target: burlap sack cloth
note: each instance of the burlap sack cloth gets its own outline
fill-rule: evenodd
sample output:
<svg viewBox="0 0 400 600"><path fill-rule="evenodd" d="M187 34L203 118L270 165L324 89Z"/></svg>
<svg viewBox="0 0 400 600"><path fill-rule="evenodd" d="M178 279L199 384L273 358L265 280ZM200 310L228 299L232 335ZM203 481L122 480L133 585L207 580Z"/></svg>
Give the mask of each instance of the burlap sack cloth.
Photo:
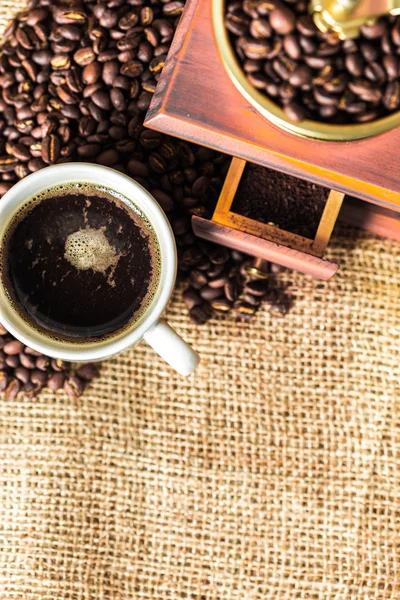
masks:
<svg viewBox="0 0 400 600"><path fill-rule="evenodd" d="M210 600L379 599L400 598L399 568L400 412L399 402L400 320L400 245L342 227L330 243L329 258L340 263L340 273L328 284L297 274L287 274L297 304L285 320L273 319L265 312L249 323L219 318L197 330L189 323L180 300L176 297L168 310L171 323L202 353L202 366L188 380L175 375L145 344L103 365L102 378L76 403L59 394L46 393L34 400L0 401L0 599L57 600L161 600L187 599ZM0 0L3 14L9 15L12 4Z"/></svg>

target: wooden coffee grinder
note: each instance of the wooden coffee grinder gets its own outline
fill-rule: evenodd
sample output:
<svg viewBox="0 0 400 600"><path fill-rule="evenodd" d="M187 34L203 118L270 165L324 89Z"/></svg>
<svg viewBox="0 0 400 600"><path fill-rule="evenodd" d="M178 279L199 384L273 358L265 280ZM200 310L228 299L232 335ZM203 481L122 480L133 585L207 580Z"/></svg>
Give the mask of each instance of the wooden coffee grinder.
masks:
<svg viewBox="0 0 400 600"><path fill-rule="evenodd" d="M400 112L364 125L329 125L306 120L300 123L290 122L276 105L249 85L233 52L223 23L224 0L188 0L145 122L146 126L180 138L206 146L234 156L213 216L211 220L193 217L193 229L198 236L235 248L257 257L324 279L329 279L339 266L324 259L324 253L338 216L381 235L400 240ZM314 239L309 239L283 230L273 224L262 223L232 212L232 203L247 160L312 182L330 190ZM310 7L316 23L322 30L333 29L342 38L357 36L361 25L383 14L400 14L400 0L312 0ZM353 198L342 205L345 194Z"/></svg>

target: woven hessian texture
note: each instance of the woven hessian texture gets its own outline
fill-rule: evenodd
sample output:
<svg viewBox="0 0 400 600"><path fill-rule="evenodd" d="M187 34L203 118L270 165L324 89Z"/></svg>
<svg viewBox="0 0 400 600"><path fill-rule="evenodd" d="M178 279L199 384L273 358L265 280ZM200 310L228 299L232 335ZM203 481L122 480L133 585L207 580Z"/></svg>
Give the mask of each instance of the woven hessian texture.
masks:
<svg viewBox="0 0 400 600"><path fill-rule="evenodd" d="M35 600L363 600L400 598L399 570L400 410L399 406L400 318L400 245L342 227L330 243L329 258L340 263L340 273L327 284L296 274L286 274L297 303L288 317L281 321L262 313L251 323L222 318L196 330L189 322L177 296L168 310L171 323L200 351L203 361L196 374L185 380L174 374L144 344L104 364L101 377L81 400L71 401L62 394L43 393L38 399L0 400L0 598ZM11 4L0 0L3 13L9 13Z"/></svg>

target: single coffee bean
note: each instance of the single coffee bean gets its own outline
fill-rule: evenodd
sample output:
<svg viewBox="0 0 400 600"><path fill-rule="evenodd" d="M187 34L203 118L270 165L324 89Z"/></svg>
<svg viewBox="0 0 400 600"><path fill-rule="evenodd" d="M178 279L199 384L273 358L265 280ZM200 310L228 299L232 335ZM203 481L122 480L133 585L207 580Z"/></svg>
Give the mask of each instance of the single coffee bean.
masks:
<svg viewBox="0 0 400 600"><path fill-rule="evenodd" d="M17 379L23 383L24 384L25 384L30 380L30 376L29 372L26 368L22 367L17 367L14 372Z"/></svg>
<svg viewBox="0 0 400 600"><path fill-rule="evenodd" d="M74 60L79 66L83 67L88 65L94 61L96 57L95 53L91 47L83 47L85 48L81 48L75 52L74 56Z"/></svg>
<svg viewBox="0 0 400 600"><path fill-rule="evenodd" d="M8 376L6 371L2 370L0 370L0 392L4 392L4 390L6 390L9 381Z"/></svg>
<svg viewBox="0 0 400 600"><path fill-rule="evenodd" d="M138 77L142 74L144 69L142 64L140 61L136 60L132 60L126 63L125 63L121 66L120 73L125 76L132 78L134 78Z"/></svg>
<svg viewBox="0 0 400 600"><path fill-rule="evenodd" d="M33 384L30 380L29 382L23 385L22 390L24 394L24 396L29 397L34 397L38 395L43 386L40 384Z"/></svg>
<svg viewBox="0 0 400 600"><path fill-rule="evenodd" d="M135 177L139 176L145 178L149 176L149 169L146 165L139 161L134 159L131 159L128 163L128 170L131 175Z"/></svg>
<svg viewBox="0 0 400 600"><path fill-rule="evenodd" d="M24 346L20 341L16 340L11 340L13 341L8 342L4 345L3 350L7 355L16 355L22 352Z"/></svg>
<svg viewBox="0 0 400 600"><path fill-rule="evenodd" d="M110 99L113 107L118 111L122 111L126 110L127 105L124 94L121 89L117 88L113 88L110 92Z"/></svg>
<svg viewBox="0 0 400 600"><path fill-rule="evenodd" d="M47 382L47 386L50 390L55 391L56 391L63 388L64 383L65 379L65 375L63 373L59 372L60 373L56 373L49 378Z"/></svg>
<svg viewBox="0 0 400 600"><path fill-rule="evenodd" d="M104 110L111 110L112 106L112 105L109 94L104 91L98 90L92 94L91 98L94 104L95 104L100 108Z"/></svg>
<svg viewBox="0 0 400 600"><path fill-rule="evenodd" d="M50 360L48 357L44 356L38 356L36 360L36 368L42 371L46 371L50 364Z"/></svg>
<svg viewBox="0 0 400 600"><path fill-rule="evenodd" d="M47 67L50 63L53 55L51 51L43 49L42 50L38 50L32 53L32 61L36 64L42 67Z"/></svg>
<svg viewBox="0 0 400 600"><path fill-rule="evenodd" d="M305 112L301 105L295 102L290 102L284 107L284 111L288 118L294 121L299 122L303 120L305 116Z"/></svg>
<svg viewBox="0 0 400 600"><path fill-rule="evenodd" d="M19 355L19 359L22 366L28 369L34 369L36 365L35 361L33 357L24 353L20 353Z"/></svg>
<svg viewBox="0 0 400 600"><path fill-rule="evenodd" d="M232 305L232 302L224 298L218 298L212 301L211 302L211 306L217 313L219 312L223 313L227 312L231 309Z"/></svg>
<svg viewBox="0 0 400 600"><path fill-rule="evenodd" d="M275 31L281 35L286 35L291 33L295 29L296 23L296 17L294 12L285 4L278 2L274 1L275 9L270 12L269 17L269 22L271 26Z"/></svg>
<svg viewBox="0 0 400 600"><path fill-rule="evenodd" d="M398 80L388 83L384 92L382 101L384 105L388 110L392 111L398 109L400 102L400 82Z"/></svg>
<svg viewBox="0 0 400 600"><path fill-rule="evenodd" d="M25 346L24 351L25 353L35 357L42 356L42 354L36 350L28 346Z"/></svg>
<svg viewBox="0 0 400 600"><path fill-rule="evenodd" d="M32 27L45 20L48 16L48 10L45 8L35 8L37 9L30 10L27 15L27 19L26 21L28 25Z"/></svg>
<svg viewBox="0 0 400 600"><path fill-rule="evenodd" d="M53 69L58 70L65 70L69 68L71 64L70 58L69 58L68 54L55 54L52 58L50 62L51 65Z"/></svg>
<svg viewBox="0 0 400 600"><path fill-rule="evenodd" d="M370 39L374 39L381 38L386 31L386 22L382 19L378 19L372 24L365 24L360 27L360 32L365 38Z"/></svg>
<svg viewBox="0 0 400 600"><path fill-rule="evenodd" d="M260 279L258 280L254 280L247 282L244 288L245 292L254 295L252 296L262 297L268 290L270 286L268 279Z"/></svg>
<svg viewBox="0 0 400 600"><path fill-rule="evenodd" d="M212 311L211 307L206 303L203 302L203 304L195 306L189 310L189 316L192 322L198 325L205 324L209 319L211 317Z"/></svg>
<svg viewBox="0 0 400 600"><path fill-rule="evenodd" d="M116 148L118 152L120 152L124 154L130 154L135 151L136 146L136 142L133 140L128 139L124 139L119 141L116 143Z"/></svg>
<svg viewBox="0 0 400 600"><path fill-rule="evenodd" d="M54 371L58 372L62 371L66 371L68 368L68 364L67 362L62 360L63 359L51 359L51 367Z"/></svg>
<svg viewBox="0 0 400 600"><path fill-rule="evenodd" d="M289 78L289 83L296 87L300 87L311 82L312 76L312 72L310 68L306 65L300 65L295 68L293 72Z"/></svg>
<svg viewBox="0 0 400 600"><path fill-rule="evenodd" d="M6 145L6 149L7 153L15 157L20 161L28 161L31 157L31 153L27 147L20 143L12 142L8 142Z"/></svg>
<svg viewBox="0 0 400 600"><path fill-rule="evenodd" d="M11 183L0 182L0 196L3 196L8 190L12 188L13 184Z"/></svg>
<svg viewBox="0 0 400 600"><path fill-rule="evenodd" d="M254 315L256 311L256 307L253 306L247 303L241 302L236 306L234 305L236 316L243 318L250 318Z"/></svg>
<svg viewBox="0 0 400 600"><path fill-rule="evenodd" d="M56 7L53 11L53 16L56 22L62 25L64 24L68 24L83 25L86 21L86 16L84 11L76 8L72 8Z"/></svg>
<svg viewBox="0 0 400 600"><path fill-rule="evenodd" d="M35 369L31 371L30 375L30 379L33 384L38 384L42 386L45 385L45 384L47 380L47 376L46 372L43 371L38 369Z"/></svg>
<svg viewBox="0 0 400 600"><path fill-rule="evenodd" d="M102 70L102 78L105 84L109 86L113 86L119 72L119 64L115 61L111 60L104 63ZM129 83L127 80L127 82L129 88Z"/></svg>
<svg viewBox="0 0 400 600"><path fill-rule="evenodd" d="M102 165L107 166L111 166L117 163L119 159L119 155L117 151L113 149L111 149L103 152L97 156L96 162L97 162Z"/></svg>
<svg viewBox="0 0 400 600"><path fill-rule="evenodd" d="M100 78L104 69L100 63L93 61L84 67L82 74L82 82L88 85L96 83Z"/></svg>
<svg viewBox="0 0 400 600"><path fill-rule="evenodd" d="M295 34L291 34L284 37L283 41L283 45L284 49L288 56L294 60L299 60L302 54L302 50L300 46L297 38Z"/></svg>
<svg viewBox="0 0 400 600"><path fill-rule="evenodd" d="M64 384L64 389L68 396L73 400L81 396L83 392L84 386L82 381L79 377L75 376L71 376L67 378Z"/></svg>
<svg viewBox="0 0 400 600"><path fill-rule="evenodd" d="M242 295L241 296L241 301L249 305L257 308L261 303L261 298L253 295L244 291Z"/></svg>
<svg viewBox="0 0 400 600"><path fill-rule="evenodd" d="M350 81L348 85L350 90L359 97L367 102L379 102L382 97L382 92L374 86L374 84L366 80L362 79L355 79L354 81Z"/></svg>
<svg viewBox="0 0 400 600"><path fill-rule="evenodd" d="M72 25L64 25L59 27L57 31L58 31L61 36L65 39L72 41L79 41L81 38L81 30L79 27Z"/></svg>
<svg viewBox="0 0 400 600"><path fill-rule="evenodd" d="M42 158L45 163L50 164L55 163L58 159L60 155L60 150L61 146L59 138L54 134L49 134L43 139L42 144Z"/></svg>
<svg viewBox="0 0 400 600"><path fill-rule="evenodd" d="M19 359L20 358L16 355L7 355L4 360L5 360L5 364L12 369L16 369L19 365L20 364Z"/></svg>
<svg viewBox="0 0 400 600"><path fill-rule="evenodd" d="M16 398L19 392L21 387L20 382L16 379L12 379L8 384L7 388L6 388L4 393L6 398L10 400L12 400Z"/></svg>
<svg viewBox="0 0 400 600"><path fill-rule="evenodd" d="M6 173L10 171L13 171L16 166L18 163L18 159L14 157L8 156L0 156L0 173Z"/></svg>
<svg viewBox="0 0 400 600"><path fill-rule="evenodd" d="M78 368L76 374L82 379L86 381L91 381L99 376L99 372L98 368L95 364L91 363L86 363Z"/></svg>
<svg viewBox="0 0 400 600"><path fill-rule="evenodd" d="M399 59L397 55L392 54L388 54L383 57L382 62L384 68L385 68L389 81L393 81L395 79L400 76L399 69Z"/></svg>

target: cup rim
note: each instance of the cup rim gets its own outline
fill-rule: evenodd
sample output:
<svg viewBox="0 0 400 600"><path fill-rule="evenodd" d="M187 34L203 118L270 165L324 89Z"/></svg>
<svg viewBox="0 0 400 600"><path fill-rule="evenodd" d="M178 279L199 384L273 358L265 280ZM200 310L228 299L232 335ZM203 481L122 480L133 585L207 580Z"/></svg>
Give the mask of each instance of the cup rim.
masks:
<svg viewBox="0 0 400 600"><path fill-rule="evenodd" d="M120 352L137 343L161 316L171 296L175 281L177 266L177 252L174 236L166 215L154 197L141 185L132 178L109 167L90 163L75 162L49 166L31 174L14 185L3 197L0 204L0 247L9 224L16 212L31 198L39 192L64 183L93 183L103 185L124 196L143 211L153 227L159 243L161 258L160 277L156 292L148 310L142 315L132 329L123 332L117 337L96 342L77 344L54 340L30 326L15 310L7 299L3 286L0 281L0 320L9 332L25 344L42 353L51 357L71 361L81 361L100 360Z"/></svg>

